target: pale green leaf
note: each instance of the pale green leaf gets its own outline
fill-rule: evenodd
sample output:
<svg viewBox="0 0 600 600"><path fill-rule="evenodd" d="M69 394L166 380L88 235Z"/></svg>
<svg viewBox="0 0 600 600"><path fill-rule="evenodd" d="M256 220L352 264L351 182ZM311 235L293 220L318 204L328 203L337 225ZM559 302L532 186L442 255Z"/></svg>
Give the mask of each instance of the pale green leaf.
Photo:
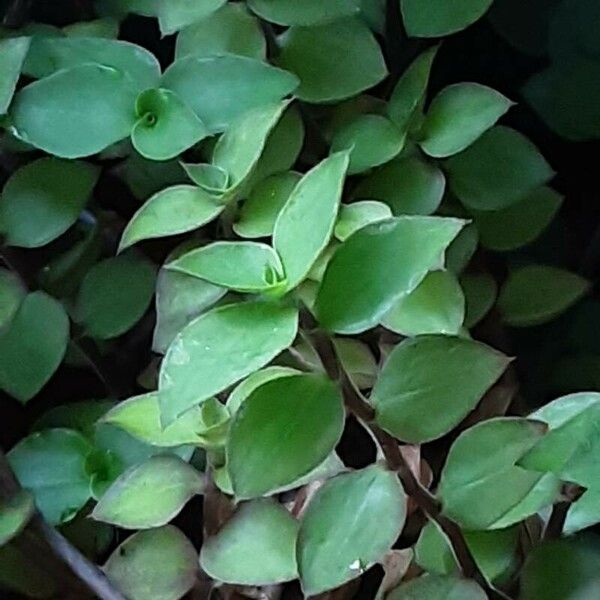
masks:
<svg viewBox="0 0 600 600"><path fill-rule="evenodd" d="M26 37L16 37L0 41L0 115L5 114L9 107L14 94L24 61L30 47L30 38Z"/></svg>
<svg viewBox="0 0 600 600"><path fill-rule="evenodd" d="M352 203L353 204L342 204L334 230L334 234L337 239L343 242L355 232L372 223L390 218L392 215L391 208L382 202L365 200Z"/></svg>
<svg viewBox="0 0 600 600"><path fill-rule="evenodd" d="M157 15L159 19L160 30L163 35L168 35L176 32L185 27L208 17L222 6L227 0L165 0L157 2Z"/></svg>
<svg viewBox="0 0 600 600"><path fill-rule="evenodd" d="M478 584L474 580L464 579L455 575L424 575L420 577L403 584L391 591L386 598L386 600L486 600L487 596Z"/></svg>

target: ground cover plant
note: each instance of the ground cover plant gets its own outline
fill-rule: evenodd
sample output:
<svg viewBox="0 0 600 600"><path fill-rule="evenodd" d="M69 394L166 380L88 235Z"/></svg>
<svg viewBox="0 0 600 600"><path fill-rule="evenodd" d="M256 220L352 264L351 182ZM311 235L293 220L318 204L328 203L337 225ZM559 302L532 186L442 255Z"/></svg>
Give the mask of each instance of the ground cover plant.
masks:
<svg viewBox="0 0 600 600"><path fill-rule="evenodd" d="M66 0L55 3L13 0L1 2L0 59L0 408L2 419L0 466L0 593L7 597L114 600L372 598L379 600L588 599L600 597L600 543L594 529L600 518L600 348L596 334L600 311L594 288L600 257L598 218L593 160L600 124L597 3L581 0L515 2L511 0Z"/></svg>

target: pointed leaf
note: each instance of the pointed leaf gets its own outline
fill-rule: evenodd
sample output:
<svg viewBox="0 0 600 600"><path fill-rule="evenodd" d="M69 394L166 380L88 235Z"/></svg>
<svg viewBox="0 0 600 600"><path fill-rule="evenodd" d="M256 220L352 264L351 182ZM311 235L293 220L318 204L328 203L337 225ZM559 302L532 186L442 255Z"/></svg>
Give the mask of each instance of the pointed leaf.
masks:
<svg viewBox="0 0 600 600"><path fill-rule="evenodd" d="M231 426L227 447L227 465L236 497L242 499L255 497L266 494L293 482L317 467L333 451L341 436L345 417L341 395L332 381L320 375L299 374L279 378L268 382L255 389L239 408Z"/></svg>
<svg viewBox="0 0 600 600"><path fill-rule="evenodd" d="M265 366L278 354L292 344L297 332L297 310L265 302L249 302L229 305L212 310L193 321L180 332L170 346L161 367L159 382L161 413L161 420L166 426L188 408L225 389L251 373Z"/></svg>
<svg viewBox="0 0 600 600"><path fill-rule="evenodd" d="M167 265L168 269L203 279L217 285L243 292L253 293L262 292L275 288L283 284L285 280L280 259L273 249L265 244L253 242L223 242L213 243L191 251L183 255Z"/></svg>
<svg viewBox="0 0 600 600"><path fill-rule="evenodd" d="M190 56L177 60L166 70L161 81L161 87L173 90L198 116L213 134L224 130L237 118L250 109L277 102L295 90L298 84L298 79L290 73L250 58L239 56L229 55L205 58Z"/></svg>
<svg viewBox="0 0 600 600"><path fill-rule="evenodd" d="M202 476L194 468L175 456L162 455L152 457L145 462L129 469L114 482L103 496L92 512L92 517L96 520L131 529L147 529L164 525L177 515L185 504L195 495L203 492L204 484Z"/></svg>
<svg viewBox="0 0 600 600"><path fill-rule="evenodd" d="M12 100L25 58L30 48L30 38L26 37L16 37L0 41L0 115L6 113Z"/></svg>
<svg viewBox="0 0 600 600"><path fill-rule="evenodd" d="M345 177L349 162L348 152L341 152L331 156L320 163L305 175L296 186L278 216L273 233L273 244L282 261L287 282L287 289L293 289L307 276L312 266L331 239L339 207Z"/></svg>
<svg viewBox="0 0 600 600"><path fill-rule="evenodd" d="M371 401L376 410L376 420L379 425L403 441L411 443L420 443L438 438L450 431L474 408L487 390L495 383L509 363L509 358L481 343L466 339L447 336L423 336L404 341L396 347L387 360L373 391ZM428 418L423 420L423 414L427 414Z"/></svg>
<svg viewBox="0 0 600 600"><path fill-rule="evenodd" d="M400 217L372 224L356 232L337 250L328 265L317 297L316 310L320 323L329 330L346 334L362 332L376 325L399 298L413 291L429 271L443 266L443 252L463 226L463 221L448 218L428 217ZM388 260L391 255L398 257L395 261Z"/></svg>
<svg viewBox="0 0 600 600"><path fill-rule="evenodd" d="M130 537L114 550L103 569L111 582L131 600L143 600L150 597L154 600L179 600L194 586L198 574L197 555L194 547L181 531L170 525L159 528L139 532Z"/></svg>
<svg viewBox="0 0 600 600"><path fill-rule="evenodd" d="M404 525L406 513L406 498L396 475L379 466L372 466L352 473L340 475L330 480L319 489L308 506L300 528L297 555L301 583L305 595L311 596L339 586L360 576L367 569L382 558L395 542Z"/></svg>
<svg viewBox="0 0 600 600"><path fill-rule="evenodd" d="M426 117L419 135L421 148L429 155L438 158L450 156L464 150L499 120L509 109L514 104L498 92L486 86L474 83L462 83L446 87L435 97L428 109Z"/></svg>
<svg viewBox="0 0 600 600"><path fill-rule="evenodd" d="M62 361L66 350L69 337L69 322L66 312L60 303L43 292L39 291L31 293L24 298L12 320L5 330L0 333L0 387L9 394L24 403L34 397L45 385L57 369Z"/></svg>
<svg viewBox="0 0 600 600"><path fill-rule="evenodd" d="M243 503L217 534L204 542L200 557L200 565L207 574L214 579L228 583L258 586L269 585L297 579L296 553L296 541L299 525L284 507L269 498Z"/></svg>
<svg viewBox="0 0 600 600"><path fill-rule="evenodd" d="M52 75L26 86L16 94L10 112L14 133L24 141L51 154L65 158L76 158L92 155L128 136L135 122L134 106L137 90L131 79L124 72L98 64L85 64L65 70L58 71Z"/></svg>
<svg viewBox="0 0 600 600"><path fill-rule="evenodd" d="M334 232L336 238L341 241L344 241L354 233L360 229L372 223L388 219L392 216L391 210L387 205L380 202L367 200L352 203L348 205L344 204L341 206L339 215Z"/></svg>

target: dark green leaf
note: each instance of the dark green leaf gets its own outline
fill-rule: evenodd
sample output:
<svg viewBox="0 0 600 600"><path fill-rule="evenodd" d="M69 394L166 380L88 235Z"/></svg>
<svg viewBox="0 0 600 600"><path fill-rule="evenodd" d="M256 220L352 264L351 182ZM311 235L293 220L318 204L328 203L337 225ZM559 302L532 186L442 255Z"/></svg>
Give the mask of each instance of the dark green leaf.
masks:
<svg viewBox="0 0 600 600"><path fill-rule="evenodd" d="M191 542L175 527L168 525L161 528L138 532L126 540L112 553L104 567L108 579L131 600L145 600L150 597L154 600L178 600L194 586L198 573L197 554Z"/></svg>
<svg viewBox="0 0 600 600"><path fill-rule="evenodd" d="M126 332L141 318L148 308L154 293L155 271L154 266L144 259L137 258L132 255L123 255L103 260L92 268L85 277L79 291L75 308L76 319L85 329L87 335L100 339L108 339L116 337Z"/></svg>
<svg viewBox="0 0 600 600"><path fill-rule="evenodd" d="M380 561L396 540L403 528L406 514L406 498L396 475L380 466L373 466L352 473L340 475L330 480L319 489L308 506L300 528L297 553L301 584L306 596L311 596L337 587L361 575L376 562Z"/></svg>
<svg viewBox="0 0 600 600"><path fill-rule="evenodd" d="M466 274L461 277L460 283L464 293L466 305L465 326L468 328L475 326L480 320L484 318L494 305L498 291L496 282L492 276L486 273L478 274Z"/></svg>
<svg viewBox="0 0 600 600"><path fill-rule="evenodd" d="M401 217L372 224L360 230L348 239L335 253L327 268L317 298L316 309L320 323L325 327L338 333L357 333L375 326L398 299L414 290L429 271L442 267L444 251L463 226L463 222L456 219L429 217ZM394 261L388 260L391 255L399 257Z"/></svg>
<svg viewBox="0 0 600 600"><path fill-rule="evenodd" d="M20 441L8 454L8 460L22 486L32 492L38 509L49 522L55 525L71 520L90 498L89 479L85 471L85 460L92 448L91 443L79 433L68 429L51 429L28 436Z"/></svg>
<svg viewBox="0 0 600 600"><path fill-rule="evenodd" d="M342 433L344 422L344 410L341 395L333 382L323 376L299 374L281 377L266 383L255 389L241 405L237 412L232 424L227 445L227 465L236 497L242 499L255 497L272 492L295 481L317 467L333 451Z"/></svg>
<svg viewBox="0 0 600 600"><path fill-rule="evenodd" d="M17 37L0 41L0 115L5 114L11 102L21 71L26 56L30 47L30 38L26 37Z"/></svg>
<svg viewBox="0 0 600 600"><path fill-rule="evenodd" d="M465 151L449 159L446 164L450 177L450 183L452 190L467 207L479 210L499 210L514 204L551 179L554 175L553 171L535 146L521 134L509 128L498 126L486 132Z"/></svg>
<svg viewBox="0 0 600 600"><path fill-rule="evenodd" d="M356 15L359 11L358 0L331 0L324 2L317 0L303 0L300 4L294 0L249 0L248 4L253 11L262 18L277 24L290 26L295 25L308 26L335 21L341 18Z"/></svg>
<svg viewBox="0 0 600 600"><path fill-rule="evenodd" d="M505 282L501 290L498 302L498 306L506 323L515 327L526 327L540 324L550 321L569 308L578 301L589 291L591 283L577 274L556 267L537 265L530 265L514 270Z"/></svg>
<svg viewBox="0 0 600 600"><path fill-rule="evenodd" d="M407 32L410 36L421 37L439 37L451 34L466 28L484 15L494 0L400 0L402 13Z"/></svg>
<svg viewBox="0 0 600 600"><path fill-rule="evenodd" d="M26 290L18 277L9 270L0 268L0 332L9 324L16 313L22 301L26 294Z"/></svg>
<svg viewBox="0 0 600 600"><path fill-rule="evenodd" d="M257 586L268 585L297 579L296 552L296 540L299 526L293 516L280 504L268 499L261 499L243 504L217 534L204 542L200 557L200 566L212 578L222 582Z"/></svg>
<svg viewBox="0 0 600 600"><path fill-rule="evenodd" d="M20 490L14 494L11 498L5 499L0 499L0 546L2 546L19 534L28 523L35 511L34 498L27 490Z"/></svg>
<svg viewBox="0 0 600 600"><path fill-rule="evenodd" d="M318 103L348 98L374 86L387 76L387 69L379 45L367 27L359 19L349 18L322 25L310 27L293 27L286 31L281 40L281 53L278 60L282 67L297 74L300 79L300 85L296 93L298 98L307 102Z"/></svg>
<svg viewBox="0 0 600 600"><path fill-rule="evenodd" d="M57 369L64 357L69 337L69 322L66 312L59 302L42 292L32 292L23 299L12 321L0 335L0 387L12 396L24 403L31 399L40 391Z"/></svg>
<svg viewBox="0 0 600 600"><path fill-rule="evenodd" d="M159 385L162 424L167 426L188 408L225 389L239 380L269 363L274 357L292 344L297 332L297 310L265 302L250 302L230 305L214 309L194 320L179 333L170 346L161 367Z"/></svg>
<svg viewBox="0 0 600 600"><path fill-rule="evenodd" d="M419 443L435 439L452 430L477 404L487 390L495 383L509 363L509 359L502 354L481 343L467 339L445 336L424 336L405 341L395 348L389 357L373 390L371 401L376 410L376 419L379 425L403 441L411 443ZM424 419L422 414L427 414L428 418Z"/></svg>
<svg viewBox="0 0 600 600"><path fill-rule="evenodd" d="M5 184L0 202L0 221L9 245L32 248L46 245L61 235L76 221L90 196L99 175L99 168L83 162L70 162L53 158L42 158L26 165L17 170Z"/></svg>

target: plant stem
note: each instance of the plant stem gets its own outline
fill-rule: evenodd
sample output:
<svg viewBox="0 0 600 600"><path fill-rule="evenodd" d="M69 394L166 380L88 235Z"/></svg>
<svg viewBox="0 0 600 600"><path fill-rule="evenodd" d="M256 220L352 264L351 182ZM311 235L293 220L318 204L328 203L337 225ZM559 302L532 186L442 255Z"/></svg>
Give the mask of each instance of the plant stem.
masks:
<svg viewBox="0 0 600 600"><path fill-rule="evenodd" d="M50 550L53 555L62 561L77 578L82 583L101 600L126 600L124 596L114 588L100 568L95 565L85 557L65 538L45 521L39 513L35 513L25 531L33 537L35 542L42 542L46 552ZM4 452L0 451L0 498L9 499L19 492L21 488L16 477L9 464ZM43 554L39 557L43 565L48 559ZM27 545L28 551L32 545Z"/></svg>
<svg viewBox="0 0 600 600"><path fill-rule="evenodd" d="M475 579L487 592L490 598L505 597L489 586L474 559L459 526L441 513L441 504L418 480L410 468L400 450L397 440L374 423L375 411L355 388L348 376L340 365L333 342L329 336L317 328L312 315L303 315L303 319L311 333L311 340L328 376L340 384L345 404L349 411L364 422L369 428L380 445L389 468L397 473L407 494L414 500L422 511L442 529L450 541L464 576Z"/></svg>

